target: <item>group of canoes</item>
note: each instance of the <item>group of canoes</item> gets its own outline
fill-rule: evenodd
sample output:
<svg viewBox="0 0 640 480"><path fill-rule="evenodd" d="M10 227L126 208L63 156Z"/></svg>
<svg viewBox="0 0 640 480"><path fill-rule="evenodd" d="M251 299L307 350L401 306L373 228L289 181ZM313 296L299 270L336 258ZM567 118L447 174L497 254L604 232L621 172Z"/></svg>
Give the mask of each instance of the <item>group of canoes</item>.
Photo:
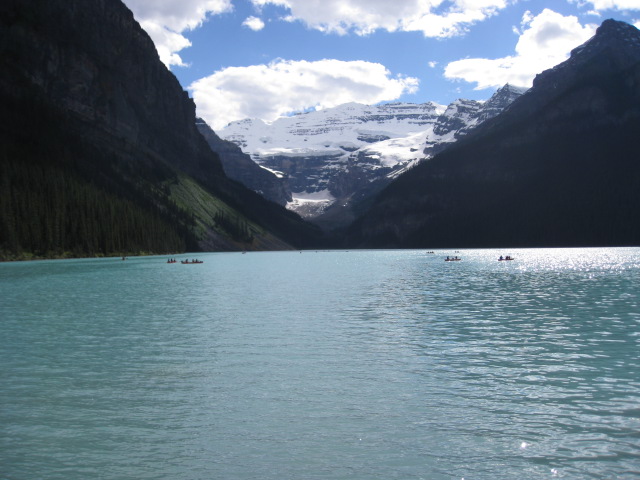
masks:
<svg viewBox="0 0 640 480"><path fill-rule="evenodd" d="M186 259L188 260L181 260L180 263L183 264L200 264L204 262L202 260L194 259L190 259L192 260ZM168 265L169 264L175 263L179 262L176 259L172 258L171 258L167 260Z"/></svg>
<svg viewBox="0 0 640 480"><path fill-rule="evenodd" d="M453 261L458 261L462 260L461 258L457 256L453 257L447 256L445 259L446 262ZM498 259L498 261L507 261L514 260L514 258L510 256L503 256L501 255Z"/></svg>
<svg viewBox="0 0 640 480"><path fill-rule="evenodd" d="M205 263L201 260L195 259L187 260L181 260L180 263L183 264L198 264ZM459 261L463 260L457 256L452 257L448 256L445 259L446 262L455 261ZM510 256L503 256L501 255L498 259L498 261L505 261L514 260L514 258ZM177 263L177 259L171 258L166 261L170 264ZM427 252L430 253L432 252Z"/></svg>

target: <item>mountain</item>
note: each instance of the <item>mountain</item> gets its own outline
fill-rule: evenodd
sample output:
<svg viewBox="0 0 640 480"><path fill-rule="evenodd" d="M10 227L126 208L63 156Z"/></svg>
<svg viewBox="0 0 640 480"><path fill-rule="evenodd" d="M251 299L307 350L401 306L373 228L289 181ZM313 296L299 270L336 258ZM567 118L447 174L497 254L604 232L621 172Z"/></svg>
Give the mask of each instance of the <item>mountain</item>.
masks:
<svg viewBox="0 0 640 480"><path fill-rule="evenodd" d="M256 163L235 144L229 141L221 139L202 118L196 118L196 126L198 130L205 139L212 150L217 153L225 173L228 177L241 183L250 189L260 194L267 199L281 205L286 205L291 199L291 195L288 191L283 177L261 167Z"/></svg>
<svg viewBox="0 0 640 480"><path fill-rule="evenodd" d="M318 229L302 221L299 217L225 176L218 154L214 153L196 127L195 105L170 71L160 61L152 41L135 20L130 10L118 0L4 0L0 5L0 145L0 258L22 258L26 256L69 256L195 250L276 249L306 246L317 240Z"/></svg>
<svg viewBox="0 0 640 480"><path fill-rule="evenodd" d="M400 155L389 154L383 159L376 153L360 154L363 148L386 140L403 138L410 134L425 131L436 119L444 107L430 103L420 105L406 104L393 104L370 106L354 103L349 103L333 108L305 113L279 119L268 125L259 119L248 119L232 123L220 131L221 137L237 144L258 164L284 177L293 198L288 207L304 216L313 217L337 199L348 195L374 178L393 171L406 162L421 157L420 149L403 148Z"/></svg>
<svg viewBox="0 0 640 480"><path fill-rule="evenodd" d="M507 84L495 92L490 99L485 102L470 100L459 99L450 104L445 111L437 120L432 130L428 132L423 153L429 158L442 151L450 144L457 140L485 121L495 117L509 106L515 100L528 90L524 88Z"/></svg>
<svg viewBox="0 0 640 480"><path fill-rule="evenodd" d="M640 32L632 25L607 19L588 42L573 50L569 59L534 78L533 87L497 116L484 122L428 162L419 165L390 184L372 203L371 208L350 227L346 240L348 245L364 247L464 247L640 245L640 161L636 139L640 126Z"/></svg>
<svg viewBox="0 0 640 480"><path fill-rule="evenodd" d="M361 149L358 155L365 158L370 157L384 159L409 151L414 157L408 161L398 163L395 169L388 173L371 178L359 188L329 205L318 215L309 220L328 231L341 236L341 230L348 226L371 206L373 200L389 183L421 162L428 160L485 121L492 118L505 109L527 89L507 84L499 90L486 102L460 99L451 103L428 130L402 138L383 141ZM414 152L423 151L417 159Z"/></svg>
<svg viewBox="0 0 640 480"><path fill-rule="evenodd" d="M258 164L279 174L285 181L292 199L286 206L327 229L346 225L353 217L354 205L378 191L403 172L436 153L483 121L497 114L525 91L507 84L487 102L459 100L446 107L433 103L418 104L394 103L371 106L354 103L279 119L270 124L254 118L231 123L219 132L222 137L236 144Z"/></svg>

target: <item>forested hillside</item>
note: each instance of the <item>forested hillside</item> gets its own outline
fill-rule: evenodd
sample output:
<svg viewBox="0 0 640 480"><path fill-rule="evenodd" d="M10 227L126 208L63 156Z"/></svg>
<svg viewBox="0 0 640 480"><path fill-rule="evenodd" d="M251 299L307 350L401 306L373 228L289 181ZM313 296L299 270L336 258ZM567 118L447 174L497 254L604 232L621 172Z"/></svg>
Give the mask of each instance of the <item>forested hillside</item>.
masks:
<svg viewBox="0 0 640 480"><path fill-rule="evenodd" d="M192 232L193 218L167 199L159 187L175 176L169 168L152 170L131 162L123 162L70 134L66 127L71 120L64 118L47 108L46 103L32 97L17 102L4 97L0 120L0 180L0 257L8 259L14 258L128 254L147 252L165 253L197 249L197 241ZM85 158L95 159L95 165L84 162Z"/></svg>
<svg viewBox="0 0 640 480"><path fill-rule="evenodd" d="M195 106L174 77L160 61L151 40L119 0L5 0L0 7L0 259L46 257L170 253L199 250L288 249L318 244L320 230L304 222L296 215L227 178L216 155L196 128Z"/></svg>

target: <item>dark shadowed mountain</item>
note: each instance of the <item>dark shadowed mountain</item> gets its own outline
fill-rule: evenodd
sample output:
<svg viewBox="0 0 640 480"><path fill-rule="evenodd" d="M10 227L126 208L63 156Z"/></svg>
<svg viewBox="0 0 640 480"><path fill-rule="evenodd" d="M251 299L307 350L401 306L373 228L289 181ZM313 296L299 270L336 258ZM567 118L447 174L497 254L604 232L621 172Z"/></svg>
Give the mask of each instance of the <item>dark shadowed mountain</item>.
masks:
<svg viewBox="0 0 640 480"><path fill-rule="evenodd" d="M442 151L485 121L496 116L510 105L513 101L527 90L507 84L501 88L486 102L471 100L459 99L451 103L444 112L437 116L430 129L425 132L426 138L421 138L422 151L419 160L415 160L404 165L399 165L393 170L385 173L383 169L372 170L373 175L364 176L359 187L334 202L319 215L309 220L336 235L371 207L375 196L395 179L419 163L427 161L437 153ZM367 156L359 151L358 155L363 159ZM373 150L374 157L381 155Z"/></svg>
<svg viewBox="0 0 640 480"><path fill-rule="evenodd" d="M368 212L351 226L347 240L348 245L364 247L452 247L640 245L640 155L637 148L637 136L640 131L640 33L634 26L608 19L599 28L593 38L572 52L570 59L536 77L532 88L498 116L485 122L437 156L400 177L378 196Z"/></svg>
<svg viewBox="0 0 640 480"><path fill-rule="evenodd" d="M152 42L120 0L4 0L0 5L0 219L0 257L92 255L147 252L177 252L187 250L281 249L308 246L317 242L318 230L290 212L225 176L218 154L214 153L196 127L195 106L172 73L161 63Z"/></svg>
<svg viewBox="0 0 640 480"><path fill-rule="evenodd" d="M253 161L249 155L244 153L235 143L221 139L202 118L197 118L196 123L198 130L206 140L212 150L218 154L225 173L228 177L241 183L250 189L260 194L269 200L284 206L291 199L291 195L286 186L283 178L277 176L272 172L263 168Z"/></svg>

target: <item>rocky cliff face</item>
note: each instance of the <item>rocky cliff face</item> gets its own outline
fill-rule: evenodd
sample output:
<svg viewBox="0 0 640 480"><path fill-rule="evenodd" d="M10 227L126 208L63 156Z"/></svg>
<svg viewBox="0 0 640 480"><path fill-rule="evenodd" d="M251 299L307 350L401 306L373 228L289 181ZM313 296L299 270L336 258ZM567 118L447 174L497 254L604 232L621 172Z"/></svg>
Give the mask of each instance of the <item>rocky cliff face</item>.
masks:
<svg viewBox="0 0 640 480"><path fill-rule="evenodd" d="M449 145L470 132L474 128L484 122L496 116L503 111L515 100L528 90L527 89L507 84L501 88L486 102L460 99L449 105L444 113L437 119L432 131L428 132L425 146L423 153L429 158L442 151Z"/></svg>
<svg viewBox="0 0 640 480"><path fill-rule="evenodd" d="M500 114L482 123L433 159L402 176L379 196L372 207L351 229L351 242L361 246L411 247L458 246L541 246L636 245L640 243L640 227L636 218L640 203L640 163L635 139L640 128L640 33L634 26L607 19L587 43L573 51L569 60L537 76L533 86Z"/></svg>
<svg viewBox="0 0 640 480"><path fill-rule="evenodd" d="M209 126L203 119L197 118L196 126L211 148L219 157L226 175L230 178L237 181L271 201L281 205L286 205L291 199L291 195L286 186L285 180L282 175L278 175L258 165L234 143L221 139Z"/></svg>
<svg viewBox="0 0 640 480"><path fill-rule="evenodd" d="M177 237L197 237L200 247L210 250L291 248L315 241L317 230L284 208L272 203L226 176L217 154L213 152L196 126L195 106L175 77L160 61L152 41L135 20L130 10L120 0L4 0L0 5L0 117L0 138L6 147L0 154L0 167L18 178L31 165L38 165L57 178L70 178L88 192L98 191L123 209L132 208L139 218L157 216L157 224ZM22 213L7 202L5 194L0 201L2 225L14 228ZM49 230L73 228L73 213L62 219L70 225L53 225ZM128 245L130 230L116 240L119 245ZM103 241L99 239L84 254L99 253L95 246ZM61 189L62 181L54 186L42 184L42 189ZM57 190L51 204L65 196ZM108 225L107 219L98 218L97 225ZM12 240L14 249L21 246ZM4 240L0 234L0 251ZM68 248L61 244L56 249Z"/></svg>
<svg viewBox="0 0 640 480"><path fill-rule="evenodd" d="M141 148L192 174L204 175L211 180L223 174L222 167L195 127L195 106L172 73L160 62L152 41L136 22L131 12L118 0L63 1L33 0L7 0L0 7L4 25L4 67L13 70L13 76L3 75L6 90L15 89L15 78L21 78L55 105L73 116L95 135L95 140L110 143L107 137L117 138L120 142Z"/></svg>

